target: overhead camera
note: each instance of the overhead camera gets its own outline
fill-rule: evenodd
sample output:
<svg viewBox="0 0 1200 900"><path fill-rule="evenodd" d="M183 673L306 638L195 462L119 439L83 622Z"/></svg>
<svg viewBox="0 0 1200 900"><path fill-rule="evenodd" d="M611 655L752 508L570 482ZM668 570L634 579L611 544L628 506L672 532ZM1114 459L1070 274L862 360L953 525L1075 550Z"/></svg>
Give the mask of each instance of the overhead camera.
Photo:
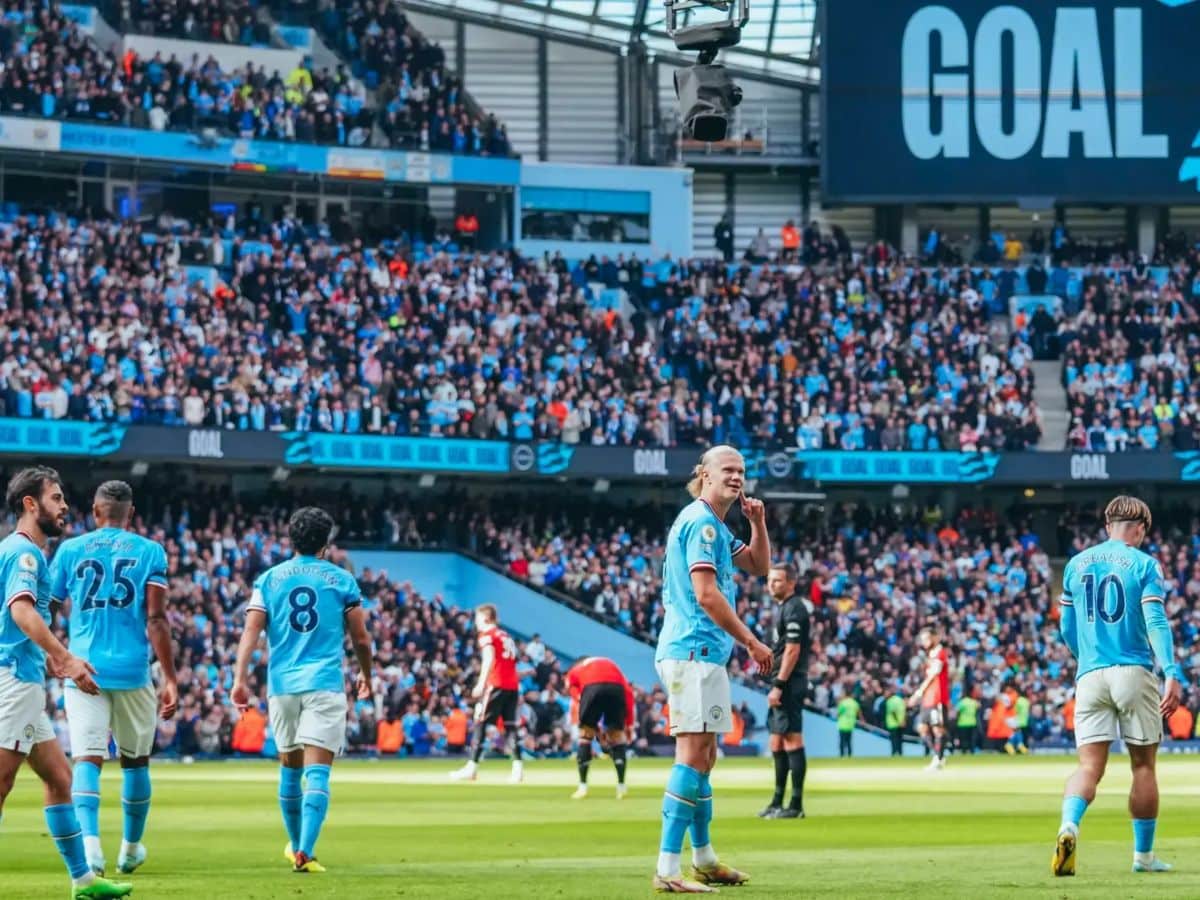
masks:
<svg viewBox="0 0 1200 900"><path fill-rule="evenodd" d="M698 53L697 65L675 70L674 76L675 91L680 103L685 134L697 140L711 142L725 140L732 111L742 100L742 91L732 80L724 66L713 64L719 51L739 43L742 29L749 19L749 0L665 0L667 32L679 50Z"/></svg>

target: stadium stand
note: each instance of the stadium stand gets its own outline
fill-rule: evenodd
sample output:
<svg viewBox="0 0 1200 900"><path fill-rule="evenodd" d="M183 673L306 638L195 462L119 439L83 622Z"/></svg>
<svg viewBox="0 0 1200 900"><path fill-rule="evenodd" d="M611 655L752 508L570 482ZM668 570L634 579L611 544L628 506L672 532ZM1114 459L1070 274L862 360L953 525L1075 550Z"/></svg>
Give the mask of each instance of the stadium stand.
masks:
<svg viewBox="0 0 1200 900"><path fill-rule="evenodd" d="M700 262L645 264L637 258L548 264L500 253L458 258L394 244L374 249L305 235L296 223L276 221L258 241L208 236L198 228L158 229L55 215L17 217L4 225L4 265L19 295L45 297L48 307L24 303L17 316L30 335L46 336L78 296L88 311L68 327L87 339L88 358L9 360L5 414L227 428L561 440L596 445L684 446L712 442L851 449L1023 449L1035 445L1040 433L1027 345L1015 335L1006 350L993 344L984 314L968 289L960 297L901 271L843 263L824 273ZM590 302L593 284L633 284L642 308L627 320ZM189 282L188 260L228 272L228 281ZM33 255L14 252L33 238Z"/></svg>
<svg viewBox="0 0 1200 900"><path fill-rule="evenodd" d="M56 6L44 8L26 4L7 14L0 53L12 59L0 75L0 113L118 124L154 130L195 131L209 127L237 137L359 147L370 145L376 128L392 146L459 154L509 156L510 149L503 125L476 108L474 117L468 113L460 81L445 71L443 54L405 25L390 51L370 54L371 60L397 60L381 83L379 69L366 70L357 62L351 67L366 80L343 67L315 70L311 63L300 63L291 72L269 71L262 64L226 72L204 48L205 42L264 43L265 13L246 4L220 3L179 9L173 2L135 4L121 11L142 32L191 38L196 51L190 60L159 52L148 58L128 48L122 55L102 49ZM367 45L381 40L366 21L361 25ZM383 102L377 107L367 98L377 92Z"/></svg>

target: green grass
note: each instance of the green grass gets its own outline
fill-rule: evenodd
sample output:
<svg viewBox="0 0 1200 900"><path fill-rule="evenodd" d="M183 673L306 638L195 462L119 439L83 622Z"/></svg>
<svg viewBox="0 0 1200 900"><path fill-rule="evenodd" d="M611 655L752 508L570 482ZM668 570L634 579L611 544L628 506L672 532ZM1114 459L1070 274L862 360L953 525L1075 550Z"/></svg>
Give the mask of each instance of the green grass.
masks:
<svg viewBox="0 0 1200 900"><path fill-rule="evenodd" d="M592 797L580 803L568 799L576 777L570 761L530 762L525 785L506 785L507 763L487 762L477 784L446 784L453 763L339 762L334 768L331 811L318 850L330 872L322 876L293 876L281 854L285 841L275 796L275 766L264 763L158 765L153 771L155 793L147 836L149 863L134 877L136 898L278 898L625 898L649 896L667 762L634 759L630 765L631 795L622 803L612 797L613 772L606 759L592 764ZM714 844L724 859L752 873L753 885L721 892L742 897L1056 897L1200 897L1200 758L1172 757L1162 763L1163 806L1157 850L1179 870L1160 876L1130 874L1131 834L1124 801L1129 782L1125 757L1114 757L1112 770L1084 824L1076 879L1054 879L1047 875L1063 781L1073 765L1069 757L953 759L943 773L924 773L920 761L814 761L810 766L806 821L762 821L754 817L770 793L770 760L722 760L714 776ZM42 823L40 786L25 771L8 801L0 834L0 899L67 896L67 879ZM115 863L120 837L119 771L110 765L103 780L102 830L110 866Z"/></svg>

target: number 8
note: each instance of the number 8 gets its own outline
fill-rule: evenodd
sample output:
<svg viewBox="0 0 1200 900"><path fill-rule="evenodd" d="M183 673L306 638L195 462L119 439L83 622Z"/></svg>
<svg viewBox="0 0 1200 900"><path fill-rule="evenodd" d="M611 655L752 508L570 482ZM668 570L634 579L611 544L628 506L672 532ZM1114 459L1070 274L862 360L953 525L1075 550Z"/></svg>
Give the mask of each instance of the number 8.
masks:
<svg viewBox="0 0 1200 900"><path fill-rule="evenodd" d="M297 587L291 591L288 597L288 603L291 608L291 612L289 616L289 624L295 630L302 633L312 632L317 626L319 618L316 608L317 594L315 590L309 587Z"/></svg>

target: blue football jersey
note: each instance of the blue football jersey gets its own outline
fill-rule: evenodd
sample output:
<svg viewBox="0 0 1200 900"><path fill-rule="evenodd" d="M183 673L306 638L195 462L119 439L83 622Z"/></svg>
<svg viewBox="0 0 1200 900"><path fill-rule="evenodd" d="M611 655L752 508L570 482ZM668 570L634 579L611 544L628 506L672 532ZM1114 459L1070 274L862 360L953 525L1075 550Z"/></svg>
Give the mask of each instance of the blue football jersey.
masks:
<svg viewBox="0 0 1200 900"><path fill-rule="evenodd" d="M86 660L94 667L96 684L104 690L130 690L150 684L150 647L147 635L146 589L151 583L167 588L167 556L161 545L147 538L120 528L106 527L64 541L58 548L51 562L51 595L56 602L70 600L69 645L72 653Z"/></svg>
<svg viewBox="0 0 1200 900"><path fill-rule="evenodd" d="M696 500L683 509L671 527L666 545L663 568L663 599L665 614L656 649L656 661L667 659L707 661L723 667L728 661L733 649L733 638L712 620L699 604L691 583L691 571L703 568L715 570L718 587L731 605L736 608L736 587L734 579L734 559L747 545L734 536L728 527L704 500Z"/></svg>
<svg viewBox="0 0 1200 900"><path fill-rule="evenodd" d="M310 556L296 556L267 570L254 583L253 595L248 608L262 610L268 619L266 631L269 650L268 673L268 691L271 696L323 691L344 691L344 619L346 611L361 604L361 594L353 574L327 561Z"/></svg>
<svg viewBox="0 0 1200 900"><path fill-rule="evenodd" d="M50 604L50 580L48 567L42 549L26 535L18 531L10 534L0 542L0 584L4 584L3 607L0 611L0 668L8 668L19 681L43 684L46 676L44 651L31 640L26 635L12 619L11 608L13 601L22 596L32 597L38 612L47 624L51 623Z"/></svg>
<svg viewBox="0 0 1200 900"><path fill-rule="evenodd" d="M1109 540L1076 554L1065 566L1063 592L1060 603L1074 607L1078 649L1077 678L1097 669L1120 665L1138 665L1154 671L1154 659L1141 606L1144 601L1164 599L1166 591L1161 567L1151 556L1118 540Z"/></svg>

